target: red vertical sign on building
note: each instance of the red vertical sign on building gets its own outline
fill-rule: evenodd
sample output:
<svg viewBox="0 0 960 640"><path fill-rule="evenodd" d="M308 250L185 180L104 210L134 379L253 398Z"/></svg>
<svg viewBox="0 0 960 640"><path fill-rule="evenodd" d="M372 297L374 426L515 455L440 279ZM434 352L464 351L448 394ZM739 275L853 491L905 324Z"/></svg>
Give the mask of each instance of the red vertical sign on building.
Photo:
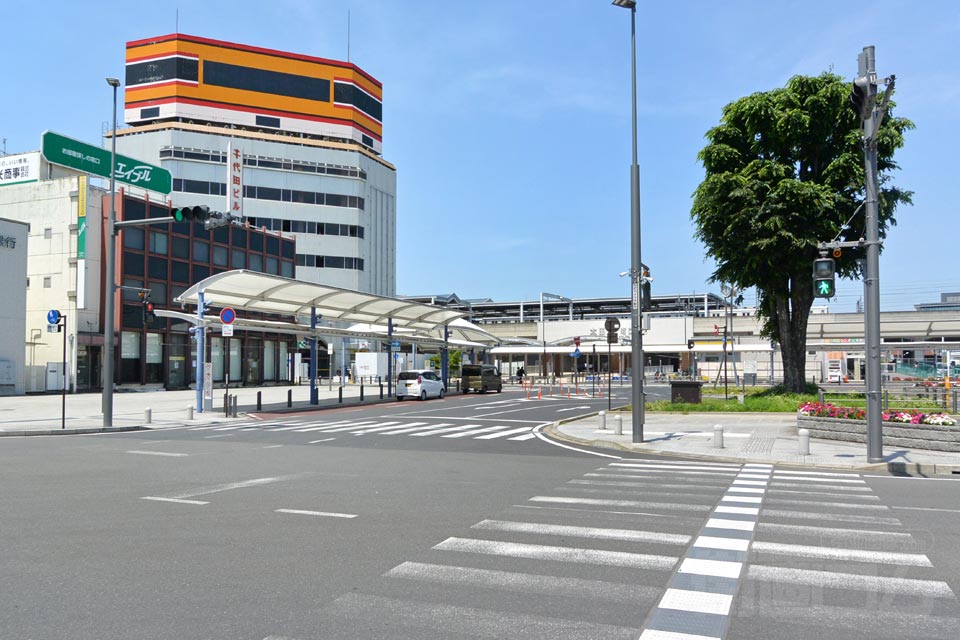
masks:
<svg viewBox="0 0 960 640"><path fill-rule="evenodd" d="M228 183L227 187L228 207L227 212L234 217L239 218L243 216L242 208L243 204L243 183L242 179L243 167L243 154L241 148L231 141L228 145Z"/></svg>

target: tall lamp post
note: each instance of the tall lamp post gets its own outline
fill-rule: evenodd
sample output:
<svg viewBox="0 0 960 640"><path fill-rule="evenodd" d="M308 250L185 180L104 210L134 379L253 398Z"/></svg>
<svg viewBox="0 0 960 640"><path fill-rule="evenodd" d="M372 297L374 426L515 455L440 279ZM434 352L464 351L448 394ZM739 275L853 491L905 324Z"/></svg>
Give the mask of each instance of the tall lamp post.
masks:
<svg viewBox="0 0 960 640"><path fill-rule="evenodd" d="M644 357L642 340L640 287L641 283L641 241L640 188L637 145L636 32L636 0L613 0L612 4L630 10L631 14L632 125L632 161L630 173L631 183L631 280L632 287L631 332L632 360L631 364L632 392L632 443L640 443L644 441L643 432L645 414L643 385Z"/></svg>
<svg viewBox="0 0 960 640"><path fill-rule="evenodd" d="M104 357L102 369L103 375L103 394L102 399L103 427L112 427L113 419L114 346L114 309L116 288L115 277L116 230L115 225L115 199L117 90L120 85L119 79L107 77L106 81L113 89L113 106L110 184L110 206L106 232L107 255L106 262L104 302Z"/></svg>

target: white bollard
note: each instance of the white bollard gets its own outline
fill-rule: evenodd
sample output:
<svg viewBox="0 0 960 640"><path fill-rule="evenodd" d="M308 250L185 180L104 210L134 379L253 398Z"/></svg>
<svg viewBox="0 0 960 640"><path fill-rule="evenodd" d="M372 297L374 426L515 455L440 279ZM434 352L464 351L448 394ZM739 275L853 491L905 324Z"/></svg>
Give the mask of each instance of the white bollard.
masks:
<svg viewBox="0 0 960 640"><path fill-rule="evenodd" d="M716 448L724 448L724 438L723 427L720 425L715 425L713 428L713 446Z"/></svg>
<svg viewBox="0 0 960 640"><path fill-rule="evenodd" d="M145 409L144 420L145 424L151 424L152 422L152 409L148 407L146 408Z"/></svg>
<svg viewBox="0 0 960 640"><path fill-rule="evenodd" d="M598 415L599 419L599 430L606 430L606 411L600 411Z"/></svg>
<svg viewBox="0 0 960 640"><path fill-rule="evenodd" d="M194 407L191 405L186 408L187 412L187 420L191 422L194 418Z"/></svg>
<svg viewBox="0 0 960 640"><path fill-rule="evenodd" d="M615 435L622 435L622 417L619 413L615 417Z"/></svg>
<svg viewBox="0 0 960 640"><path fill-rule="evenodd" d="M799 429L798 433L799 439L799 455L810 455L810 448L809 441L810 437L808 429Z"/></svg>

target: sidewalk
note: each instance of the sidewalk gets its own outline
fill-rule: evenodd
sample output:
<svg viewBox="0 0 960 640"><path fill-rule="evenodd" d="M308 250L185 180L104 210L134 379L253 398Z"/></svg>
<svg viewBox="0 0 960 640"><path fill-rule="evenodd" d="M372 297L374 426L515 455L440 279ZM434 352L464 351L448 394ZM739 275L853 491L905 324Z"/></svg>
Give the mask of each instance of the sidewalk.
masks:
<svg viewBox="0 0 960 640"><path fill-rule="evenodd" d="M800 465L813 467L852 468L920 475L960 473L960 453L884 447L884 463L870 464L867 459L866 444L827 440L810 439L809 455L800 455L796 414L762 413L645 413L644 443L632 444L632 413L615 411L606 416L606 429L601 429L599 415L554 424L545 433L567 442L626 451L654 453L717 460ZM723 426L723 448L714 447L714 425ZM622 416L622 435L615 435L617 415Z"/></svg>
<svg viewBox="0 0 960 640"><path fill-rule="evenodd" d="M0 436L27 435L59 435L140 429L146 427L145 411L148 407L152 412L152 423L148 426L159 427L183 424L188 421L188 407L195 406L196 394L194 390L167 391L162 390L113 392L113 428L103 430L102 397L99 393L67 395L65 429L61 428L61 398L60 394L0 397ZM261 392L262 412L290 412L314 410L318 407L309 404L309 385L294 386L244 387L230 389L229 394L238 396L238 415L257 412L257 393ZM353 384L343 387L343 405L339 403L339 386L318 386L320 406L341 406L360 404L360 384ZM217 388L213 394L213 410L194 414L193 421L200 425L228 420L224 414L224 389ZM364 385L364 405L390 400L384 384L385 399L381 401L379 386ZM288 391L292 400L292 407L287 407Z"/></svg>

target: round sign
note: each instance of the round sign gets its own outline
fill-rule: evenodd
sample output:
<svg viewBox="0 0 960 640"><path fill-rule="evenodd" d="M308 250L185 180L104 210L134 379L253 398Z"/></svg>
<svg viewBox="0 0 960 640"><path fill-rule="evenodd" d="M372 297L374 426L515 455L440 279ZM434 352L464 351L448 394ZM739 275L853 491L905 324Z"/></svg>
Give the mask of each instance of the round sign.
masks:
<svg viewBox="0 0 960 640"><path fill-rule="evenodd" d="M228 307L221 310L219 317L222 323L227 324L232 324L236 319L236 312L231 308Z"/></svg>
<svg viewBox="0 0 960 640"><path fill-rule="evenodd" d="M52 309L48 311L47 320L49 324L58 324L61 318L61 314L57 309Z"/></svg>

